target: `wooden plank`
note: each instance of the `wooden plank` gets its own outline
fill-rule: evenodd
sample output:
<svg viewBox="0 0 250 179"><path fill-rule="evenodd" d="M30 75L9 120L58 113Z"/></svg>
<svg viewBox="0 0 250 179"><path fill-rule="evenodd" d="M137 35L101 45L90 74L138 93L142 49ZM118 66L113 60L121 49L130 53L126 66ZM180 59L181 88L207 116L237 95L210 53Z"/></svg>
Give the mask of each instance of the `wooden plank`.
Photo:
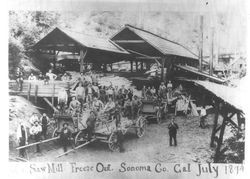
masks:
<svg viewBox="0 0 250 179"><path fill-rule="evenodd" d="M75 148L68 151L64 153L57 156L55 157L58 158L67 154L74 151L87 145L90 143L95 141L96 140L98 139L93 139L83 144L78 146L79 147L75 147Z"/></svg>
<svg viewBox="0 0 250 179"><path fill-rule="evenodd" d="M39 144L44 143L55 140L59 139L60 136L59 136L49 139L38 142L37 142L23 146L17 147L16 149L18 150L29 147Z"/></svg>

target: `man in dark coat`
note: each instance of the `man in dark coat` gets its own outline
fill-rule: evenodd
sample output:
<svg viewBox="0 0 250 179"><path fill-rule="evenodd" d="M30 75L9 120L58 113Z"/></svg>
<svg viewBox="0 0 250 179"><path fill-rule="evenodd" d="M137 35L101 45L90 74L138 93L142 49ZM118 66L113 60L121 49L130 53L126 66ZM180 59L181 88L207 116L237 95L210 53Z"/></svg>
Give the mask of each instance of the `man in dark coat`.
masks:
<svg viewBox="0 0 250 179"><path fill-rule="evenodd" d="M44 138L45 140L47 136L47 130L49 123L49 118L48 117L44 112L41 118L42 128L42 135Z"/></svg>
<svg viewBox="0 0 250 179"><path fill-rule="evenodd" d="M170 141L170 146L172 146L172 139L174 139L174 145L177 146L177 141L176 137L178 126L174 121L174 117L173 119L172 117L171 122L168 126L170 139L169 143Z"/></svg>
<svg viewBox="0 0 250 179"><path fill-rule="evenodd" d="M86 122L87 126L87 130L86 128L88 135L88 141L90 141L94 131L96 120L96 115L94 111L92 111L91 110L90 115L87 120Z"/></svg>
<svg viewBox="0 0 250 179"><path fill-rule="evenodd" d="M68 123L64 123L63 125L63 129L61 131L60 136L60 140L63 146L64 153L65 152L67 152L67 147L70 143L71 137L71 132L69 128L68 127Z"/></svg>
<svg viewBox="0 0 250 179"><path fill-rule="evenodd" d="M122 132L121 125L119 124L117 124L117 129L115 133L116 133L117 137L117 145L119 148L119 152L124 152L125 151L123 143L124 143L124 136Z"/></svg>

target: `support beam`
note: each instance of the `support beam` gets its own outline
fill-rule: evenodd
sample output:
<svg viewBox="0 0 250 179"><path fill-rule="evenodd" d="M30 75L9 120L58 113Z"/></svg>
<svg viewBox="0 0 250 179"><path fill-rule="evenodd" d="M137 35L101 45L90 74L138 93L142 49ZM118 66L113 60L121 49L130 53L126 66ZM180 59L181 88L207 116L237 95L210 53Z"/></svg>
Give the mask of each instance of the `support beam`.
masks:
<svg viewBox="0 0 250 179"><path fill-rule="evenodd" d="M131 69L130 67L132 73L133 71L133 61L130 61L131 65Z"/></svg>
<svg viewBox="0 0 250 179"><path fill-rule="evenodd" d="M135 61L136 67L136 72L138 72L138 61Z"/></svg>
<svg viewBox="0 0 250 179"><path fill-rule="evenodd" d="M53 84L52 93L52 105L55 106L55 83Z"/></svg>
<svg viewBox="0 0 250 179"><path fill-rule="evenodd" d="M84 52L84 50L80 50L80 72L83 72L84 60L86 56L87 52L87 48Z"/></svg>
<svg viewBox="0 0 250 179"><path fill-rule="evenodd" d="M37 105L37 101L38 89L38 85L36 83L35 88L35 102Z"/></svg>
<svg viewBox="0 0 250 179"><path fill-rule="evenodd" d="M140 70L143 71L143 61L141 61L140 66Z"/></svg>
<svg viewBox="0 0 250 179"><path fill-rule="evenodd" d="M114 42L119 43L145 43L145 41L143 40L113 40Z"/></svg>
<svg viewBox="0 0 250 179"><path fill-rule="evenodd" d="M167 59L163 58L161 60L162 64L161 65L161 78L163 82L164 80L164 72L165 60Z"/></svg>
<svg viewBox="0 0 250 179"><path fill-rule="evenodd" d="M46 103L47 101L47 103L54 111L55 112L59 112L50 102L47 98L44 97L43 99L44 99Z"/></svg>
<svg viewBox="0 0 250 179"><path fill-rule="evenodd" d="M31 88L31 83L29 83L28 86L27 99L30 100L30 96Z"/></svg>

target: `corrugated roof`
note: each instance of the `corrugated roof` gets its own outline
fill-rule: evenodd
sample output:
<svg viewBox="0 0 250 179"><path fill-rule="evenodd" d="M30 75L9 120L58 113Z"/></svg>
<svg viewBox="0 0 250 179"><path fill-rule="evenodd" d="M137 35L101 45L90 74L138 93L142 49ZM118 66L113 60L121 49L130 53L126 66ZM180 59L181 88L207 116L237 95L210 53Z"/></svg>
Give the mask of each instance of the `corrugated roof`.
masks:
<svg viewBox="0 0 250 179"><path fill-rule="evenodd" d="M227 103L239 110L242 110L243 108L243 106L241 102L241 97L239 94L240 92L238 88L229 87L224 85L219 84L208 81L194 80L182 79L186 81L191 81L203 87L207 90L211 92L221 99L225 101Z"/></svg>
<svg viewBox="0 0 250 179"><path fill-rule="evenodd" d="M164 54L168 54L180 56L189 58L196 59L198 60L198 56L192 52L182 45L164 38L145 30L140 29L136 27L130 25L126 25L127 29L128 28L154 47Z"/></svg>
<svg viewBox="0 0 250 179"><path fill-rule="evenodd" d="M82 33L76 32L66 29L62 29L57 27L51 32L52 34L54 30L57 30L63 33L70 38L77 42L77 43L89 48L99 49L101 50L110 51L118 53L130 54L128 52L121 47L120 47L116 44L114 44L111 40L107 39L100 38L87 35ZM46 38L46 37L47 36L43 37ZM39 43L38 41L37 45Z"/></svg>

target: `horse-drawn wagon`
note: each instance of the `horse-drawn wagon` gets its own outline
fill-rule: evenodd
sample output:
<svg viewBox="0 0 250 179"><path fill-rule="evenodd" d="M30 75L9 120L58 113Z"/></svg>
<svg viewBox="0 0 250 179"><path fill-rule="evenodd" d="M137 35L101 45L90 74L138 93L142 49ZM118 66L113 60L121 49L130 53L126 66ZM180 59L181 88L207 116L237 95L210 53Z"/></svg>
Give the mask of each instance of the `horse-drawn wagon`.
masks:
<svg viewBox="0 0 250 179"><path fill-rule="evenodd" d="M126 134L129 129L134 129L136 134L139 138L143 136L145 132L146 126L146 122L144 117L140 116L134 120L126 118L122 116L119 116L119 122L115 115L111 115L107 113L103 112L97 113L97 118L91 140L88 140L87 124L86 123L88 117L90 113L90 110L84 112L76 116L64 115L57 114L54 116L57 122L57 127L53 133L53 138L59 135L64 123L68 123L69 128L72 132L72 136L74 140L75 147L81 146L90 142L91 141L97 141L107 143L110 150L113 151L118 151L119 147L117 142L118 138L117 139L118 122L119 124L119 130L121 130L123 134Z"/></svg>

